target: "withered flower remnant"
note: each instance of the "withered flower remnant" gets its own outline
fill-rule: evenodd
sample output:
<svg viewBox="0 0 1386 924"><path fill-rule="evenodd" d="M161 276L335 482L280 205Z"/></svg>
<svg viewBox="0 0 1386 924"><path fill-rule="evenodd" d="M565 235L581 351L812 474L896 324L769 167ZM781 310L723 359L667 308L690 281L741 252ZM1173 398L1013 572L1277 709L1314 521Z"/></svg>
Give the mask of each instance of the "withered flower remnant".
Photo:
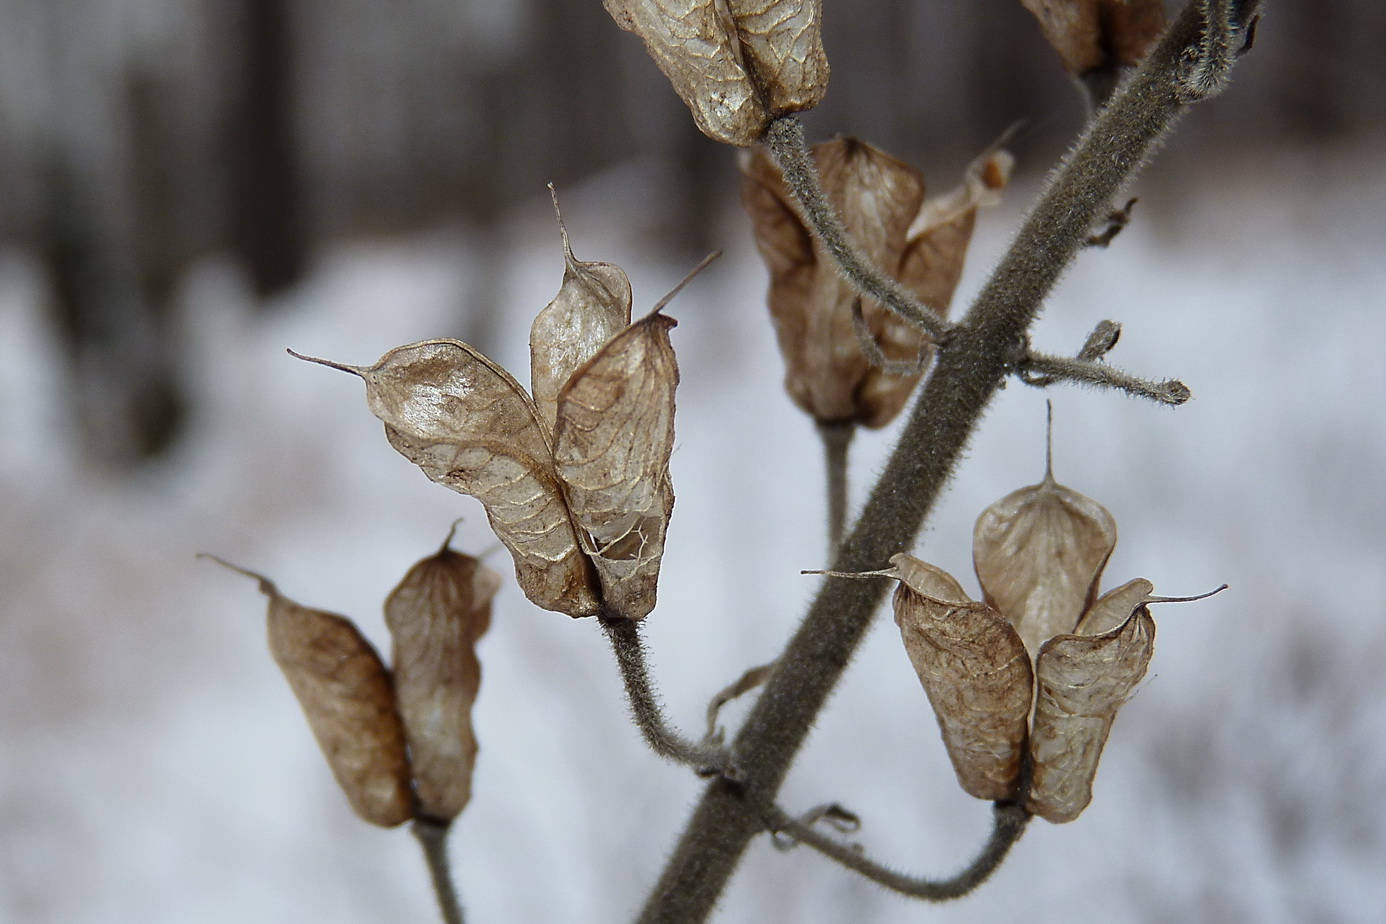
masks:
<svg viewBox="0 0 1386 924"><path fill-rule="evenodd" d="M1022 0L1023 5L1036 17L1047 40L1058 53L1070 74L1100 88L1099 97L1105 98L1122 71L1135 66L1144 58L1165 30L1164 5L1158 0Z"/></svg>
<svg viewBox="0 0 1386 924"><path fill-rule="evenodd" d="M604 6L620 27L641 36L651 57L689 108L701 132L718 141L743 147L754 144L774 117L814 107L825 94L829 71L821 40L821 0L604 0Z"/></svg>
<svg viewBox="0 0 1386 924"><path fill-rule="evenodd" d="M500 585L500 576L473 557L450 550L446 541L438 553L416 563L384 602L384 616L393 641L394 687L397 707L407 738L419 814L446 822L456 817L469 802L477 749L471 714L480 686L481 668L475 648L491 623L491 602Z"/></svg>
<svg viewBox="0 0 1386 924"><path fill-rule="evenodd" d="M771 275L768 301L786 366L786 388L794 402L822 424L857 422L869 427L883 427L899 413L917 384L934 349L922 332L875 300L858 294L813 232L773 161L762 148L742 156L744 205L751 218L758 247ZM813 146L812 152L827 196L840 215L846 233L865 256L943 317L959 281L978 208L996 204L1014 161L1005 151L988 151L968 167L962 185L942 196L926 200L924 179L918 170L855 138L839 138ZM853 310L859 306L861 318L885 359L916 371L903 372L874 365L863 352L856 333Z"/></svg>
<svg viewBox="0 0 1386 924"><path fill-rule="evenodd" d="M1098 762L1116 714L1144 675L1152 656L1155 627L1147 605L1171 599L1154 596L1151 582L1138 578L1099 597L1096 588L1116 540L1115 523L1102 505L1055 482L1047 472L1044 482L1010 494L983 512L974 531L974 562L984 601L972 601L950 575L907 554L891 558L900 583L894 598L895 617L907 652L934 709L959 782L970 795L989 800L1023 800L1026 810L1057 824L1075 819L1090 802ZM1024 760L1028 754L1030 786L1022 793Z"/></svg>
<svg viewBox="0 0 1386 924"><path fill-rule="evenodd" d="M564 233L566 273L559 295L536 318L531 333L533 399L514 378L469 345L453 340L426 341L393 349L372 367L360 367L301 357L356 374L365 381L369 408L384 423L390 443L438 483L481 500L496 535L511 553L521 590L539 607L578 616L642 619L655 606L658 575L673 498L668 472L678 371L668 332L677 323L657 310L630 324L630 289L624 273L615 265L575 261Z"/></svg>

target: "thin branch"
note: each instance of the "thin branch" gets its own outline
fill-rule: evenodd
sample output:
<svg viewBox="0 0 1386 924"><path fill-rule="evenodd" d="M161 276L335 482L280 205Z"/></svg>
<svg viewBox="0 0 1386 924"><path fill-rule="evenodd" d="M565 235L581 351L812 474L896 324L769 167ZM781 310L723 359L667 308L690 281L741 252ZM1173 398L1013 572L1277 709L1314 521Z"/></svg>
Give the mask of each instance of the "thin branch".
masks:
<svg viewBox="0 0 1386 924"><path fill-rule="evenodd" d="M825 466L827 482L828 540L829 557L834 555L841 541L846 525L848 502L848 461L850 444L855 434L856 426L854 422L827 423L818 421L817 429L824 447Z"/></svg>
<svg viewBox="0 0 1386 924"><path fill-rule="evenodd" d="M609 618L602 616L599 621L612 645L623 679L633 716L650 747L660 756L694 767L700 775L708 776L725 773L732 775L729 752L715 743L693 741L678 733L665 718L649 675L637 621L621 618Z"/></svg>
<svg viewBox="0 0 1386 924"><path fill-rule="evenodd" d="M876 267L850 242L837 213L824 191L800 122L794 115L784 115L772 121L761 139L782 171L786 184L800 204L811 227L837 263L842 274L862 293L874 297L889 309L925 332L938 342L945 340L949 325L943 318L944 312L931 309L887 274Z"/></svg>
<svg viewBox="0 0 1386 924"><path fill-rule="evenodd" d="M856 573L879 568L894 554L911 547L990 401L1017 359L1017 350L1059 276L1083 246L1091 228L1186 108L1181 88L1182 62L1202 29L1199 0L1191 0L1144 63L1100 111L1057 170L1008 251L949 342L909 417L897 446L850 534L844 539L832 570ZM640 916L641 924L693 924L707 920L751 839L764 829L757 806L772 804L794 758L870 625L890 585L885 578L825 581L732 746L742 776L737 780L716 777L708 786Z"/></svg>
<svg viewBox="0 0 1386 924"><path fill-rule="evenodd" d="M857 845L842 842L822 833L813 827L774 808L767 821L773 831L787 834L845 867L890 890L909 897L932 902L943 902L961 898L985 883L996 870L1022 835L1031 816L1021 805L1013 803L994 803L992 832L976 857L955 875L944 879L931 879L903 873L869 859Z"/></svg>
<svg viewBox="0 0 1386 924"><path fill-rule="evenodd" d="M766 682L776 666L776 660L746 670L738 679L717 693L708 704L707 711L707 729L705 742L720 744L723 739L723 731L717 727L718 714L723 706Z"/></svg>
<svg viewBox="0 0 1386 924"><path fill-rule="evenodd" d="M1029 353L1018 366L1021 379L1028 384L1042 387L1058 381L1066 381L1081 385L1119 390L1136 397L1144 398L1172 406L1178 406L1190 400L1191 392L1182 382L1173 379L1157 382L1139 378L1103 362L1033 353Z"/></svg>
<svg viewBox="0 0 1386 924"><path fill-rule="evenodd" d="M412 831L422 848L443 921L447 924L464 924L464 915L451 878L446 843L450 822L421 817L415 819L411 826Z"/></svg>

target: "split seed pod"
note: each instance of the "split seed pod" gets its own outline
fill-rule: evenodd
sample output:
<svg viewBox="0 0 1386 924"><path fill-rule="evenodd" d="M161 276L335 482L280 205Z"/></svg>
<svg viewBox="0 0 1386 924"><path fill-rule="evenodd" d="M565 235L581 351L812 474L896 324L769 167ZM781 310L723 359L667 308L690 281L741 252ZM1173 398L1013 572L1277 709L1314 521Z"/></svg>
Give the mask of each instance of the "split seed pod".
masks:
<svg viewBox="0 0 1386 924"><path fill-rule="evenodd" d="M365 821L384 827L394 827L413 817L414 803L404 729L395 707L395 698L390 675L373 647L350 621L342 616L302 606L281 595L274 583L257 574L226 565L258 581L261 591L270 599L267 618L269 649L294 693L333 774L355 812Z"/></svg>
<svg viewBox="0 0 1386 924"><path fill-rule="evenodd" d="M1155 629L1147 604L1170 599L1153 596L1150 582L1139 578L1098 597L1095 589L1117 538L1111 514L1094 501L1054 482L1048 472L1043 482L1010 494L982 513L974 533L974 562L984 601L972 601L950 575L907 554L890 559L900 582L893 605L905 648L936 713L948 752L963 790L978 798L1009 801L1020 799L1027 754L1032 780L1024 797L1025 809L1056 824L1074 820L1090 802L1097 766L1115 715L1145 674L1152 655Z"/></svg>
<svg viewBox="0 0 1386 924"><path fill-rule="evenodd" d="M814 107L825 94L829 71L821 40L821 0L604 0L604 6L619 26L640 36L652 58L690 109L701 132L716 140L741 147L755 144L773 117Z"/></svg>
<svg viewBox="0 0 1386 924"><path fill-rule="evenodd" d="M477 744L470 714L480 685L481 667L474 648L491 623L491 602L500 585L500 576L473 557L452 551L445 543L438 553L415 564L385 601L385 619L393 640L394 685L397 707L407 737L419 814L449 822L463 810L470 799Z"/></svg>
<svg viewBox="0 0 1386 924"><path fill-rule="evenodd" d="M1047 40L1059 54L1067 71L1076 77L1113 84L1122 69L1133 67L1140 62L1158 40L1165 28L1164 8L1160 0L1022 0L1023 5L1036 17Z"/></svg>
<svg viewBox="0 0 1386 924"><path fill-rule="evenodd" d="M869 427L883 427L900 412L920 379L934 348L919 330L874 299L860 296L813 234L773 160L760 148L743 157L743 204L751 218L757 244L771 274L768 302L787 369L786 388L794 402L821 423L857 422ZM845 232L862 253L943 317L959 281L978 208L997 204L1014 160L1004 151L989 151L970 165L959 189L926 201L924 179L918 170L857 139L840 138L813 146L812 153L827 196L841 216ZM871 365L858 342L854 320L854 305L887 361L906 363L919 371L903 374Z"/></svg>
<svg viewBox="0 0 1386 924"><path fill-rule="evenodd" d="M507 372L470 346L455 340L426 341L393 349L370 368L299 357L356 374L365 381L369 408L384 423L389 442L432 480L482 501L495 534L512 554L520 589L538 606L577 617L597 615L640 620L653 609L665 535L674 500L669 474L678 368L668 334L677 322L656 311L630 324L629 282L617 266L575 261L564 233L566 275L559 295L536 319L531 334L534 399Z"/></svg>

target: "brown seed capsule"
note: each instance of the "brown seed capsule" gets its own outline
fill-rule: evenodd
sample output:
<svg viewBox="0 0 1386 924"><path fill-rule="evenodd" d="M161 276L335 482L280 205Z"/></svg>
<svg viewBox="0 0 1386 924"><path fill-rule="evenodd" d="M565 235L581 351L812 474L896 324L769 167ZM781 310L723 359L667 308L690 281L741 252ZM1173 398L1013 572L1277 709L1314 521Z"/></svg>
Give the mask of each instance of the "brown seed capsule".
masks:
<svg viewBox="0 0 1386 924"><path fill-rule="evenodd" d="M1059 635L1046 642L1037 659L1036 678L1038 692L1030 744L1033 775L1026 809L1056 824L1074 820L1089 803L1100 757L1117 712L1145 674L1152 656L1155 625L1145 604L1153 586L1139 579L1104 596L1116 606L1127 609L1127 618L1112 630L1096 635ZM1132 591L1143 591L1132 607Z"/></svg>
<svg viewBox="0 0 1386 924"><path fill-rule="evenodd" d="M620 27L640 36L652 58L690 109L700 130L716 140L739 146L755 144L772 117L816 106L825 92L829 72L820 37L821 0L604 0L604 6Z"/></svg>
<svg viewBox="0 0 1386 924"><path fill-rule="evenodd" d="M894 599L894 614L907 652L935 712L947 750L962 788L973 797L990 800L1013 800L1018 796L1034 681L1029 655L1009 622L992 607L970 600L951 576L909 555L899 554L890 559L901 577Z"/></svg>
<svg viewBox="0 0 1386 924"><path fill-rule="evenodd" d="M469 802L477 748L471 714L480 684L481 668L474 648L491 623L491 601L500 586L500 576L472 557L454 552L445 545L438 553L415 564L387 599L384 608L386 623L392 635L396 703L408 740L415 789L420 814L447 822L456 817Z"/></svg>
<svg viewBox="0 0 1386 924"><path fill-rule="evenodd" d="M395 348L372 367L356 367L314 360L359 375L366 383L369 409L384 423L391 445L422 469L430 479L481 501L497 536L511 553L520 587L535 605L577 617L594 615L600 610L596 577L581 550L553 464L549 438L527 393L509 374L467 344L451 340L433 340Z"/></svg>
<svg viewBox="0 0 1386 924"><path fill-rule="evenodd" d="M1080 77L1095 71L1110 71L1138 64L1164 31L1165 21L1163 6L1160 0L1022 0L1023 5L1037 18L1046 38L1059 54L1068 72Z"/></svg>
<svg viewBox="0 0 1386 924"><path fill-rule="evenodd" d="M412 818L414 804L404 730L396 709L390 675L372 646L347 618L323 611L304 607L283 596L269 579L213 558L233 570L255 579L269 600L267 620L269 649L294 693L331 770L355 812L366 821L384 827L393 827Z"/></svg>
<svg viewBox="0 0 1386 924"><path fill-rule="evenodd" d="M674 441L674 394L680 376L668 332L677 322L656 312L638 321L616 336L572 376L559 396L554 442L555 462L579 536L600 577L608 614L639 620L653 610L665 535L674 500L668 469Z"/></svg>
<svg viewBox="0 0 1386 924"><path fill-rule="evenodd" d="M762 149L743 156L743 203L751 219L759 250L771 273L769 305L786 368L786 388L794 402L822 424L856 422L871 427L884 426L905 406L933 350L919 330L871 298L864 298L842 277L836 263L810 231L778 168ZM945 313L961 274L977 208L994 203L1010 172L1010 155L990 151L969 168L962 187L940 198L926 201L923 176L914 168L856 139L841 138L813 146L813 155L827 195L840 214L845 231L863 255L936 310ZM874 366L861 350L853 317L857 303L868 330L887 360L917 367L919 372L902 374Z"/></svg>
<svg viewBox="0 0 1386 924"><path fill-rule="evenodd" d="M1050 636L1073 632L1088 606L1096 599L1101 574L1117 540L1116 524L1109 512L1096 501L1055 482L1048 471L1042 483L1017 490L983 511L974 528L974 566L986 601L1012 620L1028 650L1035 653Z"/></svg>

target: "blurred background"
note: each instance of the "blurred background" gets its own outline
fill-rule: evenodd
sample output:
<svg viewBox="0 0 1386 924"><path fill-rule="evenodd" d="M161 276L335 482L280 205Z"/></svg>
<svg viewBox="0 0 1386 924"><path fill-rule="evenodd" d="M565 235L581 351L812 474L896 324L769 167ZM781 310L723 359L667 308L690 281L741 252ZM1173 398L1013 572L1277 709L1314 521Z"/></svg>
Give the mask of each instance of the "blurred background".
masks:
<svg viewBox="0 0 1386 924"><path fill-rule="evenodd" d="M350 816L266 652L255 585L192 559L207 550L268 573L298 601L352 614L381 643L380 600L461 514L460 549L490 547L480 507L428 483L385 444L353 381L288 359L284 347L361 364L411 339L460 336L525 379L528 322L558 289L563 265L545 184L557 183L577 257L626 267L641 311L712 248L727 255L674 302L683 381L674 475L678 498L650 651L674 717L695 730L709 695L777 650L815 586L797 571L823 565L820 461L812 427L789 404L763 302L765 279L740 210L734 152L702 137L641 46L589 0L3 0L0 16L0 922L431 920L431 895L407 835L370 830ZM1386 429L1382 424L1386 213L1386 7L1363 0L1274 0L1226 95L1194 111L1137 185L1136 221L1109 249L1085 255L1053 297L1035 336L1044 349L1072 351L1101 317L1127 324L1112 362L1146 375L1183 377L1197 398L1178 412L1056 387L1058 477L1110 507L1124 531L1109 584L1141 574L1172 595L1234 585L1211 602L1164 610L1154 675L1119 721L1089 814L1062 829L1036 824L993 885L957 907L928 909L882 893L802 850L783 856L760 844L735 882L718 921L1377 921L1385 904L1385 665ZM454 832L458 882L475 920L607 922L630 917L697 794L697 783L645 753L625 720L617 677L595 628L534 610L508 585L484 649L477 798ZM825 104L805 117L811 138L853 133L922 168L937 193L1013 122L1019 170L1002 206L982 217L956 310L976 291L1043 176L1083 122L1084 104L1028 13L1014 0L827 3L824 35L833 74ZM925 701L885 618L789 781L787 809L840 800L866 818L862 842L891 864L942 875L963 862L985 831L987 808L957 793ZM918 552L961 578L970 571L970 524L984 505L1041 474L1044 394L1014 384L1002 394ZM858 497L889 448L889 431L857 440L853 485Z"/></svg>

